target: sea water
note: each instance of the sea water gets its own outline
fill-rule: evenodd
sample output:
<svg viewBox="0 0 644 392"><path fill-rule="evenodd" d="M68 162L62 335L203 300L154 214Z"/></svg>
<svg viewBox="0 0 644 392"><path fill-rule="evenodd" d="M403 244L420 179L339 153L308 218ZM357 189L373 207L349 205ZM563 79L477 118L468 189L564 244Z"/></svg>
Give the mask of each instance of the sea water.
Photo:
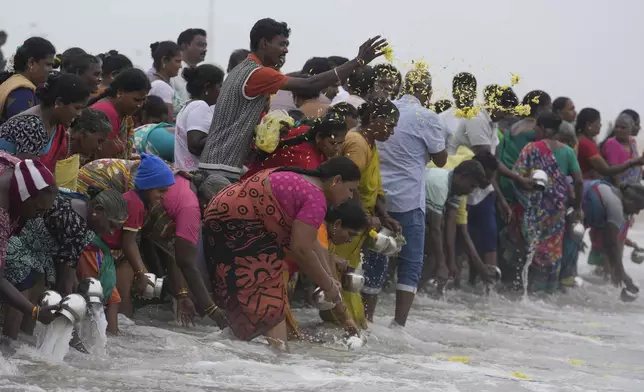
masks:
<svg viewBox="0 0 644 392"><path fill-rule="evenodd" d="M107 337L106 335L107 323L103 305L99 303L100 304L91 304L89 311L89 315L78 325L78 335L86 350L93 355L105 355L106 351Z"/></svg>
<svg viewBox="0 0 644 392"><path fill-rule="evenodd" d="M299 306L294 312L299 326L312 335L321 337L327 343L289 342L291 354L277 353L262 342L243 342L236 340L230 332L222 332L208 320L200 320L193 329L177 326L171 308L153 306L137 310L133 321L119 317L120 336L108 338L106 357L88 355L72 350L66 355L64 365L54 368L30 354L31 342L22 337L17 351L0 346L5 363L0 362L0 391L53 391L60 392L93 391L129 392L143 390L153 392L191 391L348 392L412 391L435 392L640 392L644 391L644 298L625 304L619 298L620 290L594 276L586 261L587 254L580 254L579 273L587 281L582 288L521 301L498 294L483 296L464 285L461 291L451 291L444 301L422 294L417 295L405 328L390 328L395 306L395 294L383 293L368 331L363 334L369 338L364 347L348 350L344 331L321 323L316 309ZM632 263L627 253L624 261L627 271L639 286L644 282L644 266ZM628 236L638 243L644 243L643 226L637 223Z"/></svg>
<svg viewBox="0 0 644 392"><path fill-rule="evenodd" d="M58 316L48 325L44 329L43 335L38 337L37 344L37 351L40 356L52 362L62 362L69 351L69 343L71 339L73 330L73 325L67 318Z"/></svg>

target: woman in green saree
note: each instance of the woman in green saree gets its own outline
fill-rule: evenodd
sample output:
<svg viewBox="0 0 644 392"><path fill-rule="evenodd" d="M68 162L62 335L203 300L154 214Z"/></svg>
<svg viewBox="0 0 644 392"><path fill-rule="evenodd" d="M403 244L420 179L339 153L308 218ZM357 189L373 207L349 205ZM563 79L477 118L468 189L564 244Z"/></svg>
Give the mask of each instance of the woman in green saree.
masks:
<svg viewBox="0 0 644 392"><path fill-rule="evenodd" d="M502 164L508 168L512 168L516 163L523 148L530 143L536 141L536 120L540 114L552 111L552 101L550 96L546 93L540 90L535 90L528 93L523 99L522 104L529 106L530 110L523 118L506 129L502 130L504 135L497 150L497 157ZM515 190L512 177L499 177L499 188L508 203L516 201Z"/></svg>

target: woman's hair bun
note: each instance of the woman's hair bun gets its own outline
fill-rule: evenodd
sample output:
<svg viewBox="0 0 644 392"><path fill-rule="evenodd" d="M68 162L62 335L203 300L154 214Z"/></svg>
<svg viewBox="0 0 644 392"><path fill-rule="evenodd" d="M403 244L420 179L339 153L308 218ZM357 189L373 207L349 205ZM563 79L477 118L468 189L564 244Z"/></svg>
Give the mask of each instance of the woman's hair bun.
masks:
<svg viewBox="0 0 644 392"><path fill-rule="evenodd" d="M152 55L154 55L154 54L159 47L161 42L157 41L151 44L150 43L150 47Z"/></svg>
<svg viewBox="0 0 644 392"><path fill-rule="evenodd" d="M183 69L182 74L183 78L187 81L185 82L190 82L196 80L197 80L199 71L198 72L198 67L187 67Z"/></svg>
<svg viewBox="0 0 644 392"><path fill-rule="evenodd" d="M53 69L59 69L61 66L63 61L63 57L62 54L57 54L54 56Z"/></svg>

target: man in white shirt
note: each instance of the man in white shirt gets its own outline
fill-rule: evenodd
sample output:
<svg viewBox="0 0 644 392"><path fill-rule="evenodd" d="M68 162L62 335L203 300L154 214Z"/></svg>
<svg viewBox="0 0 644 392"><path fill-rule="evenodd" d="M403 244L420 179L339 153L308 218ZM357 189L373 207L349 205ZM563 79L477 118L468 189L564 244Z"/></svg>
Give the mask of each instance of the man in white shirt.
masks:
<svg viewBox="0 0 644 392"><path fill-rule="evenodd" d="M207 53L207 38L205 30L198 28L191 28L182 32L177 39L177 44L182 48L183 54L183 68L190 67L195 67L200 63L204 61ZM186 89L186 80L182 77L182 69L178 75L170 80L170 84L176 92L180 102L181 106L191 99Z"/></svg>
<svg viewBox="0 0 644 392"><path fill-rule="evenodd" d="M475 78L471 73L463 72L454 76L452 84L452 95L454 99L454 106L444 111L439 114L443 127L448 132L448 143L450 143L452 137L461 123L462 119L456 116L456 110L468 107L473 107L475 98L476 98L477 82ZM448 150L450 155L456 152Z"/></svg>
<svg viewBox="0 0 644 392"><path fill-rule="evenodd" d="M387 210L390 216L400 223L406 242L398 256L396 295L395 323L404 327L416 293L422 270L424 244L426 203L425 186L425 168L430 159L440 166L445 164L447 157L445 150L445 135L437 115L427 108L432 94L431 77L428 72L415 70L408 73L405 80L405 94L394 102L400 113L400 117L394 133L386 143L376 143L380 156L380 170L387 203ZM365 257L364 273L365 283L362 291L367 319L372 320L378 296L382 287L385 265L375 266Z"/></svg>
<svg viewBox="0 0 644 392"><path fill-rule="evenodd" d="M357 109L364 103L365 103L372 91L375 81L375 73L373 68L369 66L364 66L354 71L349 77L347 85L349 96L333 101L332 105L342 102L347 102Z"/></svg>

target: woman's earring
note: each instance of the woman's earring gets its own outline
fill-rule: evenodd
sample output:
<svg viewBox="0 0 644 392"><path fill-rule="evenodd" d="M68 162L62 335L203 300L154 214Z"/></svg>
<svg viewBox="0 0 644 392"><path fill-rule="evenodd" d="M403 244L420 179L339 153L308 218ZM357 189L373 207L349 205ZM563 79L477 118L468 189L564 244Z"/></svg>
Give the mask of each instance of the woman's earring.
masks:
<svg viewBox="0 0 644 392"><path fill-rule="evenodd" d="M93 216L96 216L98 214L94 213L93 212Z"/></svg>

